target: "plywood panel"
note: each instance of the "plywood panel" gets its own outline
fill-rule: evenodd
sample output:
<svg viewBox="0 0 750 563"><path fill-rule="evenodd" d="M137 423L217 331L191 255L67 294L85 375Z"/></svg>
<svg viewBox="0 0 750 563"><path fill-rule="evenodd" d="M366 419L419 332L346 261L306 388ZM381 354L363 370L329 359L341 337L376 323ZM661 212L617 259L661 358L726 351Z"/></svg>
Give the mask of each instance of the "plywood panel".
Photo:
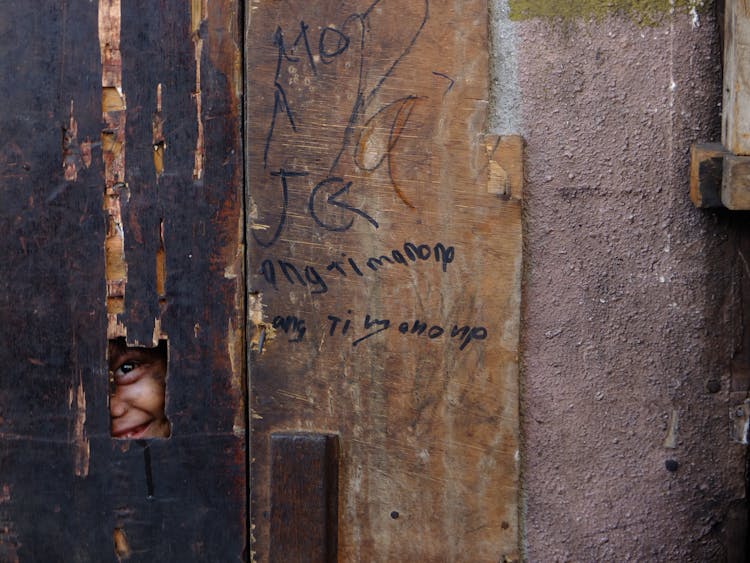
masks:
<svg viewBox="0 0 750 563"><path fill-rule="evenodd" d="M242 377L242 156L240 130L239 16L234 2L155 3L140 1L63 2L7 3L0 26L0 50L4 77L0 145L0 310L5 374L0 380L0 561L154 561L239 560L246 554L245 407ZM166 412L172 423L172 436L166 440L114 440L109 435L107 338L124 335L130 343L151 346L161 336L170 341ZM108 202L117 195L121 221L113 230ZM128 268L108 268L114 256L123 256ZM105 258L105 239L120 243ZM161 157L161 173L155 163L155 153Z"/></svg>
<svg viewBox="0 0 750 563"><path fill-rule="evenodd" d="M278 433L271 435L271 527L270 531L271 561L275 563L290 563L337 562L338 486L338 440L336 436L305 433Z"/></svg>
<svg viewBox="0 0 750 563"><path fill-rule="evenodd" d="M750 86L750 2L746 0L726 0L725 7L724 42L724 79L722 129L722 144L734 155L750 155Z"/></svg>
<svg viewBox="0 0 750 563"><path fill-rule="evenodd" d="M517 552L518 420L518 321L520 308L522 144L518 138L490 139L484 133L487 105L487 7L484 1L257 0L249 5L246 43L249 288L251 331L252 507L255 560L269 559L270 497L270 434L305 431L340 435L338 554L341 561L498 561Z"/></svg>

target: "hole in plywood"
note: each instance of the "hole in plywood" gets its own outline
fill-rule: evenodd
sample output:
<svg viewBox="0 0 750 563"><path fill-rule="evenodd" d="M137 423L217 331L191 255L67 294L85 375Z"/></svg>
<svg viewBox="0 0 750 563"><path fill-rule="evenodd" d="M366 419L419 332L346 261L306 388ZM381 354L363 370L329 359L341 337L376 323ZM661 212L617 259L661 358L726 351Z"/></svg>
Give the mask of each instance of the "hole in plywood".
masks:
<svg viewBox="0 0 750 563"><path fill-rule="evenodd" d="M108 353L110 388L109 404L110 416L110 431L113 438L126 439L166 438L170 436L171 426L165 414L165 395L168 359L167 340L160 340L158 346L152 348L128 346L124 337L109 340Z"/></svg>

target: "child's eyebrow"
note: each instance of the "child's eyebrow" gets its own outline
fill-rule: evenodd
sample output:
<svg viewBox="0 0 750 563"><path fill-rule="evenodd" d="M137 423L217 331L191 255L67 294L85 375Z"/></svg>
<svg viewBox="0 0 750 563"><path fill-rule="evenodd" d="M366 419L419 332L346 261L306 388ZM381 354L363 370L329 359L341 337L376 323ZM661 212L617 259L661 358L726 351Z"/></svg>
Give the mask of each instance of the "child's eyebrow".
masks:
<svg viewBox="0 0 750 563"><path fill-rule="evenodd" d="M128 362L139 362L144 363L158 361L159 359L158 355L150 352L149 350L140 348L130 348L115 354L110 358L110 364L113 366L119 366Z"/></svg>

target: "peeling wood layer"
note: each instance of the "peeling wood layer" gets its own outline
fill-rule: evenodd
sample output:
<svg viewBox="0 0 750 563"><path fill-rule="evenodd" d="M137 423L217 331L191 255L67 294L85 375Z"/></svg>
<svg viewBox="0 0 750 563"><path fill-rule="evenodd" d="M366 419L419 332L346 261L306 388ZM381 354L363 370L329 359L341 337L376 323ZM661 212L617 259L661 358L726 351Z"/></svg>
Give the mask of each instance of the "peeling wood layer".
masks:
<svg viewBox="0 0 750 563"><path fill-rule="evenodd" d="M82 379L79 375L79 380L75 388L75 403L71 403L70 407L75 409L75 420L73 432L74 452L74 470L77 477L87 477L89 472L90 456L90 442L86 434L86 397ZM71 400L73 394L71 389Z"/></svg>
<svg viewBox="0 0 750 563"><path fill-rule="evenodd" d="M78 137L78 125L74 115L74 100L70 101L70 115L68 126L62 128L62 148L64 177L67 182L74 182L77 180L78 172L82 165L86 168L90 167L91 163L91 140L87 137L84 141L79 144Z"/></svg>
<svg viewBox="0 0 750 563"><path fill-rule="evenodd" d="M166 149L166 143L163 132L164 122L162 112L162 100L163 86L160 82L157 86L157 98L156 109L152 118L152 142L154 153L154 169L157 180L164 172L164 153Z"/></svg>
<svg viewBox="0 0 750 563"><path fill-rule="evenodd" d="M0 495L0 561L53 561L63 553L68 560L241 560L246 548L246 490L242 244L242 156L237 73L239 34L237 4L218 0L205 6L201 28L200 108L196 113L193 21L189 2L156 10L145 0L70 3L42 0L33 4L13 3L4 14L12 24L0 38L0 46L18 79L7 83L0 146L0 190L7 198L0 225L5 244L0 254L3 349L0 356L16 377L0 381L0 465L4 469ZM169 374L166 411L173 428L169 440L111 442L109 427L106 336L120 336L147 345L169 336ZM200 181L193 177L198 136L196 117L201 118L204 154ZM19 303L18 295L32 295L32 302Z"/></svg>
<svg viewBox="0 0 750 563"><path fill-rule="evenodd" d="M191 0L191 36L194 47L195 73L195 87L193 93L196 111L197 140L196 141L193 174L193 180L201 180L203 173L205 153L204 140L204 130L202 110L201 75L201 60L203 48L203 39L201 36L201 26L206 21L208 9L207 9L208 0Z"/></svg>
<svg viewBox="0 0 750 563"><path fill-rule="evenodd" d="M162 219L159 223L159 246L156 252L156 277L156 283L155 290L162 304L165 304L166 296L166 280L167 276L166 265L166 250L164 242L164 220Z"/></svg>
<svg viewBox="0 0 750 563"><path fill-rule="evenodd" d="M487 188L489 193L508 199L513 198L518 200L522 199L522 191L524 179L523 164L523 151L524 143L522 138L518 135L507 135L498 137L488 136L486 140L487 153L489 158Z"/></svg>
<svg viewBox="0 0 750 563"><path fill-rule="evenodd" d="M127 336L125 327L118 321L118 315L124 312L125 287L127 283L127 265L124 248L124 232L122 222L122 206L129 196L125 175L126 100L122 90L122 59L120 50L121 0L99 0L99 40L102 64L102 117L105 125L101 135L102 156L104 163L104 208L107 215L107 232L105 242L105 258L108 319L107 339Z"/></svg>
<svg viewBox="0 0 750 563"><path fill-rule="evenodd" d="M131 554L127 539L127 536L124 530L120 528L115 528L113 535L114 550L115 554L120 560L128 558Z"/></svg>

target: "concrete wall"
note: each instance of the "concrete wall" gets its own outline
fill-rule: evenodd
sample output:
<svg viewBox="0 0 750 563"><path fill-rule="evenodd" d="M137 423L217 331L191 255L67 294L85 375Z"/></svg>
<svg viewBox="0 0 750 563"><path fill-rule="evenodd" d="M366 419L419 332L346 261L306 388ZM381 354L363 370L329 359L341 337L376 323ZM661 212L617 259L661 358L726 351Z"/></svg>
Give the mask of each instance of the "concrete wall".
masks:
<svg viewBox="0 0 750 563"><path fill-rule="evenodd" d="M731 370L732 357L742 351L741 289L747 265L740 250L746 216L696 210L687 199L689 149L691 142L718 140L720 129L721 71L718 33L713 9L692 10L681 1L676 9L643 13L634 10L564 14L519 12L519 1L494 0L493 132L521 132L526 139L525 250L522 380L524 547L528 561L732 561L742 556L747 526L744 483L745 447L730 440L730 407L742 403L747 393Z"/></svg>

